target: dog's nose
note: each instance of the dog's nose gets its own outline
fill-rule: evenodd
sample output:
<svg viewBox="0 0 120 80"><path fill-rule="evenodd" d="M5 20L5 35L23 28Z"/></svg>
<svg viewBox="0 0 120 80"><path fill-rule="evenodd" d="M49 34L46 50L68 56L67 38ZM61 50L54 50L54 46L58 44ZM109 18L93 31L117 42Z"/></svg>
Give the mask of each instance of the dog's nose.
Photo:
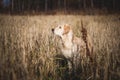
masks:
<svg viewBox="0 0 120 80"><path fill-rule="evenodd" d="M54 32L54 29L52 29L52 32Z"/></svg>

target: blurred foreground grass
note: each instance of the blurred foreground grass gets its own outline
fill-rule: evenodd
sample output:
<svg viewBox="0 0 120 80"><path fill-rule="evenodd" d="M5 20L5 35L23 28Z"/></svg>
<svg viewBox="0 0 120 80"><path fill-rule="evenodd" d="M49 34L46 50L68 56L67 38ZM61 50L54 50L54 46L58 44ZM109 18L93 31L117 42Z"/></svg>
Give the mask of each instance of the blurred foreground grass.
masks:
<svg viewBox="0 0 120 80"><path fill-rule="evenodd" d="M0 15L0 80L73 80L71 79L78 80L119 80L120 78L120 25L120 15L116 15L98 16L91 16L85 15L87 16L77 15L53 15L55 16L50 15L44 16L46 15L34 16L16 16L4 15ZM61 54L60 50L58 46L58 39L55 38L51 32L51 28L56 26L59 24L67 23L71 25L74 31L75 35L81 37L81 20L83 20L84 27L87 29L88 33L92 38L94 46L94 54L96 54L94 62L95 62L95 64L91 64L83 65L80 70L79 72L74 75L69 75L68 71L67 70L67 66L63 66L58 63L57 60L61 61L64 65L66 65L66 61L58 58L55 56ZM94 72L95 71L91 68L93 65L96 71L95 76L93 76Z"/></svg>

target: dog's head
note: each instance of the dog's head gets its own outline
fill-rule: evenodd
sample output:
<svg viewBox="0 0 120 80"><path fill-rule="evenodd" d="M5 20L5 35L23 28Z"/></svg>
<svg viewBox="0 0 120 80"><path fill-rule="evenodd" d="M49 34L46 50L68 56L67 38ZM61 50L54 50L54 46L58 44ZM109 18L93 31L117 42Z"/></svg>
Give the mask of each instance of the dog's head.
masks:
<svg viewBox="0 0 120 80"><path fill-rule="evenodd" d="M66 35L72 32L71 27L67 24L63 24L65 25L60 25L55 28L52 29L52 31L54 34L59 36L62 37L65 35Z"/></svg>

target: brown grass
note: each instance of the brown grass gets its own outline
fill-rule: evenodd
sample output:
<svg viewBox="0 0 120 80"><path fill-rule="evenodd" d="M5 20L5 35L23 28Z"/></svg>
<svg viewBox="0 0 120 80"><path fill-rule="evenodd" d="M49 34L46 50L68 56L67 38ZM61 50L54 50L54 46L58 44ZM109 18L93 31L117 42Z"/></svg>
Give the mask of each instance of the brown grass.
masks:
<svg viewBox="0 0 120 80"><path fill-rule="evenodd" d="M51 16L53 15L41 16L16 16L4 15L0 15L0 80L69 80L67 79L73 80L71 79L80 80L116 80L120 79L120 70L119 66L120 62L120 16L118 15L98 16L94 16L66 15L57 15ZM57 24L66 23L70 24L72 27L74 31L75 35L81 37L81 20L83 20L84 27L87 29L89 35L92 37L94 46L94 52L95 56L94 61L93 63L85 63L85 61L83 65L81 62L81 67L75 75L69 75L67 68L66 61L61 58L55 56L61 54L60 50L58 46L57 39L53 36L51 32L51 28L56 26Z"/></svg>

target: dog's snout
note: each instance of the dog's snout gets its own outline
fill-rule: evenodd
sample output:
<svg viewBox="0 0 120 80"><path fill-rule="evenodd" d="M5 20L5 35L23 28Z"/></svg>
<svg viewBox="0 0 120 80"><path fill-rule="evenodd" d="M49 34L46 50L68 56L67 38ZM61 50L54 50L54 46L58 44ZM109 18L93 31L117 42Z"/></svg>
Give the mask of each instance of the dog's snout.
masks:
<svg viewBox="0 0 120 80"><path fill-rule="evenodd" d="M54 29L52 29L52 32L54 32Z"/></svg>

